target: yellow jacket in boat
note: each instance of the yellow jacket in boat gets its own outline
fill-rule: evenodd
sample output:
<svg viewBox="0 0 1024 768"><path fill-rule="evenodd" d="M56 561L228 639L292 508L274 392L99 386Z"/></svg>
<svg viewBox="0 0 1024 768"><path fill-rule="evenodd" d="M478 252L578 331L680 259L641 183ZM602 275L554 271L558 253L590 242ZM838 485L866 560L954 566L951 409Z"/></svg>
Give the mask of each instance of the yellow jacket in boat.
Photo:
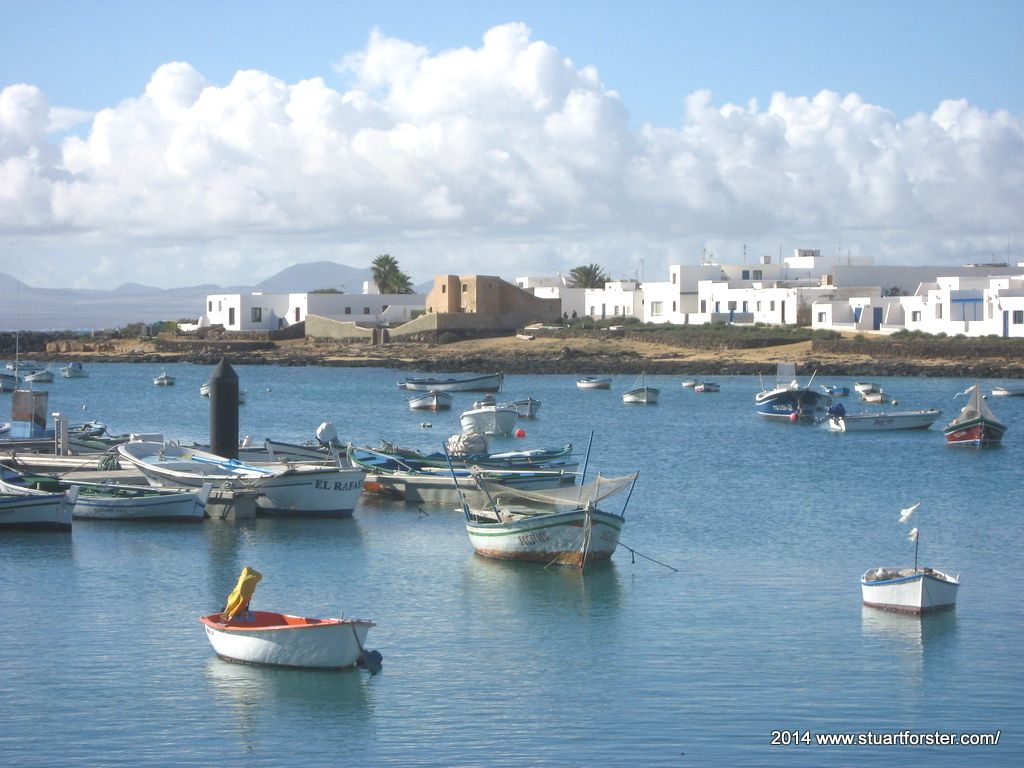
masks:
<svg viewBox="0 0 1024 768"><path fill-rule="evenodd" d="M240 612L247 610L257 584L262 579L262 574L248 567L244 567L234 589L229 596L222 617L223 622L229 621Z"/></svg>

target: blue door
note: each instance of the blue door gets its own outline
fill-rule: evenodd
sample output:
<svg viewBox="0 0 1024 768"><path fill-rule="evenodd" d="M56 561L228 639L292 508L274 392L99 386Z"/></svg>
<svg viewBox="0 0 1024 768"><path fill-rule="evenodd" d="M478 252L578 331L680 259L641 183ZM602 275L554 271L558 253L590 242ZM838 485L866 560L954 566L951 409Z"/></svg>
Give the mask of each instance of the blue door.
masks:
<svg viewBox="0 0 1024 768"><path fill-rule="evenodd" d="M1003 312L1003 337L1009 337L1009 310Z"/></svg>
<svg viewBox="0 0 1024 768"><path fill-rule="evenodd" d="M854 307L854 314L855 324L859 323L862 313L862 307Z"/></svg>
<svg viewBox="0 0 1024 768"><path fill-rule="evenodd" d="M873 308L873 330L879 330L882 323L883 310L879 307L875 307L877 308Z"/></svg>

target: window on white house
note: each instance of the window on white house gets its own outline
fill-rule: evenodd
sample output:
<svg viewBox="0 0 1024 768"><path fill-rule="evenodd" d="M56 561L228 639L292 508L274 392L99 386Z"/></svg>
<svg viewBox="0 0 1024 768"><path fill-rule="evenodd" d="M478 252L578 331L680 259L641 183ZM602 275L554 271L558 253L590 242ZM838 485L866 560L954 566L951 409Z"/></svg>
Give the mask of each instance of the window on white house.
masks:
<svg viewBox="0 0 1024 768"><path fill-rule="evenodd" d="M824 323L826 320L826 313L823 311L818 313L818 317L817 318L819 323Z"/></svg>
<svg viewBox="0 0 1024 768"><path fill-rule="evenodd" d="M943 315L942 310L942 304L937 302L935 309L935 316L937 319L941 319Z"/></svg>
<svg viewBox="0 0 1024 768"><path fill-rule="evenodd" d="M753 270L752 276L753 280L761 280L763 274L762 270Z"/></svg>
<svg viewBox="0 0 1024 768"><path fill-rule="evenodd" d="M747 313L748 309L748 303L747 301L743 301L742 306L742 311Z"/></svg>
<svg viewBox="0 0 1024 768"><path fill-rule="evenodd" d="M728 301L727 306L729 311L735 311L737 308L737 302L735 301Z"/></svg>
<svg viewBox="0 0 1024 768"><path fill-rule="evenodd" d="M758 301L756 303L756 311L761 311L761 303L762 302Z"/></svg>
<svg viewBox="0 0 1024 768"><path fill-rule="evenodd" d="M921 322L921 311L912 311L911 318L912 322Z"/></svg>
<svg viewBox="0 0 1024 768"><path fill-rule="evenodd" d="M370 313L370 308L368 307L364 307L363 310L363 314L365 315L369 315Z"/></svg>
<svg viewBox="0 0 1024 768"><path fill-rule="evenodd" d="M659 301L651 301L651 315L655 317L660 317L662 314L663 303Z"/></svg>
<svg viewBox="0 0 1024 768"><path fill-rule="evenodd" d="M770 301L769 306L769 311L775 312L775 301Z"/></svg>
<svg viewBox="0 0 1024 768"><path fill-rule="evenodd" d="M706 313L706 300L701 300L700 303L700 310L701 314Z"/></svg>
<svg viewBox="0 0 1024 768"><path fill-rule="evenodd" d="M678 302L674 301L672 303L672 311L675 312L677 311L677 303Z"/></svg>
<svg viewBox="0 0 1024 768"><path fill-rule="evenodd" d="M344 314L349 315L351 314L351 307L345 307Z"/></svg>
<svg viewBox="0 0 1024 768"><path fill-rule="evenodd" d="M1024 310L1013 310L1013 324L1024 324Z"/></svg>
<svg viewBox="0 0 1024 768"><path fill-rule="evenodd" d="M672 284L676 284L677 280L677 276L674 272L672 275Z"/></svg>
<svg viewBox="0 0 1024 768"><path fill-rule="evenodd" d="M262 308L258 307L252 307L251 310L251 321L255 323L260 323L262 320Z"/></svg>

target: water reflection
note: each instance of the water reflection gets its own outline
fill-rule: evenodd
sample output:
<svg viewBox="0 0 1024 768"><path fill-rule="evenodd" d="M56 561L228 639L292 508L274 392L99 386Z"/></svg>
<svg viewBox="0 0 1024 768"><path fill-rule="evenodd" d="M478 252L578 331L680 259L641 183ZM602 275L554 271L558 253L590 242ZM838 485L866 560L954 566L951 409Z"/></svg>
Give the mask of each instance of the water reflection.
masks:
<svg viewBox="0 0 1024 768"><path fill-rule="evenodd" d="M916 615L862 606L862 630L866 640L886 642L889 647L896 649L913 669L923 672L930 659L945 655L945 649L955 640L957 625L956 610L952 609Z"/></svg>
<svg viewBox="0 0 1024 768"><path fill-rule="evenodd" d="M204 676L216 699L236 720L239 735L247 748L251 748L259 732L277 732L283 719L292 719L304 723L315 722L318 728L326 726L351 726L353 722L366 721L373 709L372 680L368 674L357 669L337 670L310 670L267 667L234 663L213 656L206 665Z"/></svg>

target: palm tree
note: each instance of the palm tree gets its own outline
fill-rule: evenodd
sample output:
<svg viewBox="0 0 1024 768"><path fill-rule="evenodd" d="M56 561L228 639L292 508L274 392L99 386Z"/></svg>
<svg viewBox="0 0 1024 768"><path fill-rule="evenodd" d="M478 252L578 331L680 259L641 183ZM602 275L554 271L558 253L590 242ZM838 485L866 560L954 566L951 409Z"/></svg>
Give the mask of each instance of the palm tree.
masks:
<svg viewBox="0 0 1024 768"><path fill-rule="evenodd" d="M409 294L413 292L410 278L399 267L397 260L387 254L381 254L372 262L372 278L381 294Z"/></svg>
<svg viewBox="0 0 1024 768"><path fill-rule="evenodd" d="M569 276L569 287L578 288L601 288L609 279L608 275L604 273L600 266L593 264L579 266L571 270Z"/></svg>

